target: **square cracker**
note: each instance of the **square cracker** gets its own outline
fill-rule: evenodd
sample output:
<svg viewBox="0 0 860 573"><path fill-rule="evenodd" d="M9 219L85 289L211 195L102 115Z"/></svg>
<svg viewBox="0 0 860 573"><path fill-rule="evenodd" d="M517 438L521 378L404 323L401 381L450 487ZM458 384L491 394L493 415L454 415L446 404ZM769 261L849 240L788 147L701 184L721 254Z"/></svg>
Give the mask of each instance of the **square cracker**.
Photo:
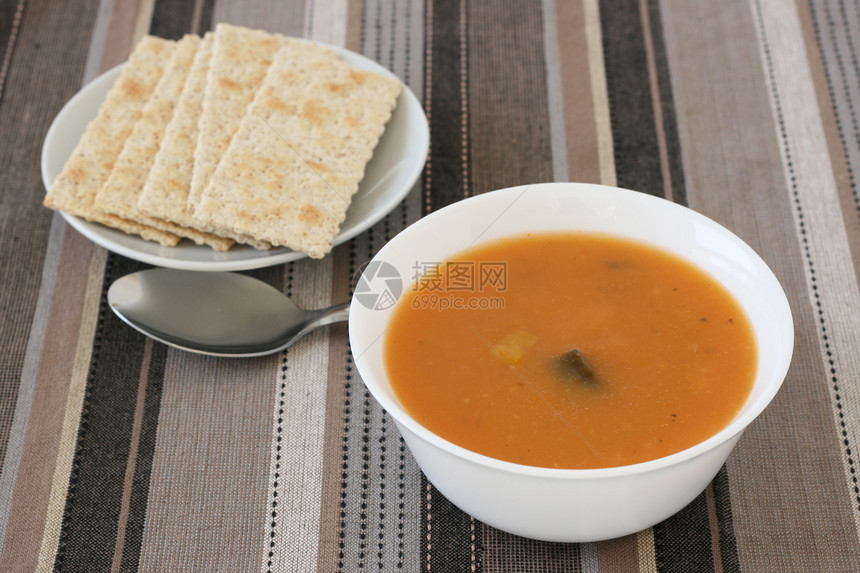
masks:
<svg viewBox="0 0 860 573"><path fill-rule="evenodd" d="M169 123L201 41L197 35L187 35L178 41L173 55L134 128L131 135L126 141L110 175L94 201L97 209L163 231L191 239L199 244L207 244L216 250L227 250L233 242L228 240L146 215L138 207L138 202Z"/></svg>
<svg viewBox="0 0 860 573"><path fill-rule="evenodd" d="M223 228L307 253L311 258L320 258L329 252L375 147L395 106L401 87L399 79L361 70L317 51L315 45L303 42L286 45L279 50L255 98L219 164L195 211L195 217L204 229L215 230Z"/></svg>
<svg viewBox="0 0 860 573"><path fill-rule="evenodd" d="M62 210L66 213L96 222L172 246L178 243L180 237L103 212L95 208L95 197L107 180L126 140L130 135L175 49L175 42L146 35L135 47L119 77L108 93L96 116L88 125L84 133L45 197L44 204L48 208Z"/></svg>

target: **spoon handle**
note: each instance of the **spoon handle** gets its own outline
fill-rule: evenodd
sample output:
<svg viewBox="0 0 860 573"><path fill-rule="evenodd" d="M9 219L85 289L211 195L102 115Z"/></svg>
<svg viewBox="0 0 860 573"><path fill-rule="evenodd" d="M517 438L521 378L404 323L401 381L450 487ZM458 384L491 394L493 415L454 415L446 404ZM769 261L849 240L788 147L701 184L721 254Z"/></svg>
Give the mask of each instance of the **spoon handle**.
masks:
<svg viewBox="0 0 860 573"><path fill-rule="evenodd" d="M308 327L313 329L334 323L348 320L350 302L342 303L328 308L317 310L318 316Z"/></svg>

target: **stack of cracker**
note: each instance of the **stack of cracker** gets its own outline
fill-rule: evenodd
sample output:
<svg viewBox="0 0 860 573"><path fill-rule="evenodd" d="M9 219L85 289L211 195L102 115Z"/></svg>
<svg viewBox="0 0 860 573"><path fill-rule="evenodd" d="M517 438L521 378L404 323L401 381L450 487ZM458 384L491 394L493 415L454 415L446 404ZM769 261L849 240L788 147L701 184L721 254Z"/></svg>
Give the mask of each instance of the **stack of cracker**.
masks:
<svg viewBox="0 0 860 573"><path fill-rule="evenodd" d="M136 46L121 74L46 196L45 206L174 247L183 237L223 252L237 242L261 249L282 245L319 259L329 252L368 163L395 106L402 84L396 79L363 70L344 63L333 50L306 41L220 23L213 33L170 41L148 36Z"/></svg>

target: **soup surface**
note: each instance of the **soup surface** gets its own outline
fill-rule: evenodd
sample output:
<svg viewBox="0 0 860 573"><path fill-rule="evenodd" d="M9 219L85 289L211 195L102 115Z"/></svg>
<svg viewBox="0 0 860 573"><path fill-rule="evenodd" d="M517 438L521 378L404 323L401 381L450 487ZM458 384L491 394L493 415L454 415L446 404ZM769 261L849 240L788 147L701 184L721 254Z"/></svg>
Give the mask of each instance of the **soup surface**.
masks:
<svg viewBox="0 0 860 573"><path fill-rule="evenodd" d="M396 304L384 340L385 369L400 403L419 423L453 443L492 457L533 466L565 468L595 468L625 465L655 459L688 448L723 429L742 407L751 390L757 363L756 345L747 317L728 292L712 278L678 257L645 245L600 234L534 234L492 242L462 253L444 263L418 262L415 269L425 273Z"/></svg>

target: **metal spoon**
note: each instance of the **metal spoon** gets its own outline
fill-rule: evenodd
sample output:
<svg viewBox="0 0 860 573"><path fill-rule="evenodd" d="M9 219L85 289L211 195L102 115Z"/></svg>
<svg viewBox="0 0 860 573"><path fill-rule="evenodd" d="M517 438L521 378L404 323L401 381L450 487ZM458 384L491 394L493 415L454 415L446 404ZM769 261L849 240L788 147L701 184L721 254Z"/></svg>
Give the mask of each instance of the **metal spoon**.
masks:
<svg viewBox="0 0 860 573"><path fill-rule="evenodd" d="M261 356L277 352L292 345L306 334L319 327L348 319L349 302L318 310L302 310L280 291L261 281L242 274L215 272L197 272L157 268L127 275L114 282L108 290L108 305L125 322L142 333L168 345L192 352L216 356L243 357Z"/></svg>

